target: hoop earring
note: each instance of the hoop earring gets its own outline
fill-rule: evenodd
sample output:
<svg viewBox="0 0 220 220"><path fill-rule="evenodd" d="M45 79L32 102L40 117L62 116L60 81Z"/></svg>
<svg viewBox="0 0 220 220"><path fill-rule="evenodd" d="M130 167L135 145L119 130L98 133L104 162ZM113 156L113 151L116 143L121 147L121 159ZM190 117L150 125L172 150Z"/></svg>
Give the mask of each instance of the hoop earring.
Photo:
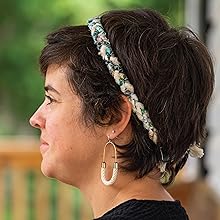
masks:
<svg viewBox="0 0 220 220"><path fill-rule="evenodd" d="M104 185L108 186L114 184L114 183L116 180L118 172L117 154L116 147L114 143L109 139L109 138L108 136L108 141L105 145L104 148L103 157L103 161L101 165L101 181L102 181ZM106 147L109 143L110 144L112 145L114 149L114 153L115 155L114 160L112 176L111 176L110 180L106 180L106 168L105 155L105 151Z"/></svg>

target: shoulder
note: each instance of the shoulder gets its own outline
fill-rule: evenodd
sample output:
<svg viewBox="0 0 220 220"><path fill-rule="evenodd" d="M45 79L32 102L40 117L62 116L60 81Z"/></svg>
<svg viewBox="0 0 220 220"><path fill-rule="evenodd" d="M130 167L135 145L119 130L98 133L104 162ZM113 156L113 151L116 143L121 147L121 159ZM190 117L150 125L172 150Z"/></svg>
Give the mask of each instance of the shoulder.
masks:
<svg viewBox="0 0 220 220"><path fill-rule="evenodd" d="M147 220L172 220L176 219L181 220L187 220L189 219L184 208L181 205L179 201L165 201L145 200L129 200L119 205L108 212L100 218L96 220L125 220L123 219L130 220L140 220L138 219Z"/></svg>

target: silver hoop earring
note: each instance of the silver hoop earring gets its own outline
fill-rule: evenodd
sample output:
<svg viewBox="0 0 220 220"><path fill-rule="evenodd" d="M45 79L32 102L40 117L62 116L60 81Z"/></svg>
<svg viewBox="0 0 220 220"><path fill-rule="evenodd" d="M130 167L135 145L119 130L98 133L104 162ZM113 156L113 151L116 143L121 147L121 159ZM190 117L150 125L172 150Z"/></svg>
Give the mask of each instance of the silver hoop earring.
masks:
<svg viewBox="0 0 220 220"><path fill-rule="evenodd" d="M104 149L103 156L103 160L101 166L101 181L102 181L104 185L108 186L114 184L114 183L116 180L118 172L117 154L116 147L114 143L109 139L109 136L108 138L108 142L105 144ZM113 146L114 150L114 159L113 170L111 178L108 180L106 180L106 169L105 154L105 150L107 145L108 145L111 144Z"/></svg>

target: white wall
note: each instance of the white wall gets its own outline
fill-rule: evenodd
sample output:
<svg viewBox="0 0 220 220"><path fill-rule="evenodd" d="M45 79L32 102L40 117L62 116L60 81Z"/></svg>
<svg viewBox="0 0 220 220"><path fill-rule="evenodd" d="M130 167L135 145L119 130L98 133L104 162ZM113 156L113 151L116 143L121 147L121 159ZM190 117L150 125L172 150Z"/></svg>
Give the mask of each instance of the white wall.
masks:
<svg viewBox="0 0 220 220"><path fill-rule="evenodd" d="M210 175L209 173L208 179L211 185L215 189L216 189L220 196L220 0L209 0L210 2L209 9L208 13L211 21L211 27L209 33L208 40L207 44L212 54L214 60L215 72L215 88L212 102L209 109L208 120L208 125L210 129L210 139L208 145L209 150L208 155L208 164L210 171Z"/></svg>
<svg viewBox="0 0 220 220"><path fill-rule="evenodd" d="M209 137L207 145L206 158L206 163L208 167L208 173L207 180L212 188L220 195L220 0L207 0L207 7L208 18L211 24L210 28L208 32L207 41L207 45L210 51L213 58L216 77L216 81L215 88L212 100L209 108L207 122L207 126L209 130ZM185 24L198 34L200 29L199 27L200 23L199 16L199 11L201 0L186 0L185 15ZM186 166L186 171L187 171L185 176L189 181L198 177L198 161L190 158Z"/></svg>

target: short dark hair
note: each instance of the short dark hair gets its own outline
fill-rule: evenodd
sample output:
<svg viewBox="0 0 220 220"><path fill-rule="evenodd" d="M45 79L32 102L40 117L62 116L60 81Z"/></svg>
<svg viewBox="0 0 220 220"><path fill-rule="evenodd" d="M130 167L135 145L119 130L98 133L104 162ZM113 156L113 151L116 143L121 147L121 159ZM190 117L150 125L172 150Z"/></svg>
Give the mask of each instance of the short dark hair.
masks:
<svg viewBox="0 0 220 220"><path fill-rule="evenodd" d="M118 146L119 156L124 159L120 165L123 170L137 172L137 178L141 178L151 172L161 160L160 147L170 159L167 165L167 171L170 175L167 184L171 183L178 172L184 165L188 157L187 150L194 141L202 142L206 132L205 128L207 107L213 90L214 77L212 60L205 46L192 31L186 28L172 28L160 14L152 10L144 9L120 10L106 12L101 16L102 23L106 31L114 52L119 59L129 80L133 85L139 99L149 111L150 117L158 132L159 141L156 146L148 137L148 133L134 113L132 113L131 120L133 139L128 145ZM103 126L111 124L121 119L120 108L123 101L120 89L109 72L97 50L87 25L64 27L47 36L47 43L40 57L40 65L42 73L46 74L47 69L50 64L68 65L67 78L71 86L81 99L83 103L83 118L86 123L97 124Z"/></svg>

